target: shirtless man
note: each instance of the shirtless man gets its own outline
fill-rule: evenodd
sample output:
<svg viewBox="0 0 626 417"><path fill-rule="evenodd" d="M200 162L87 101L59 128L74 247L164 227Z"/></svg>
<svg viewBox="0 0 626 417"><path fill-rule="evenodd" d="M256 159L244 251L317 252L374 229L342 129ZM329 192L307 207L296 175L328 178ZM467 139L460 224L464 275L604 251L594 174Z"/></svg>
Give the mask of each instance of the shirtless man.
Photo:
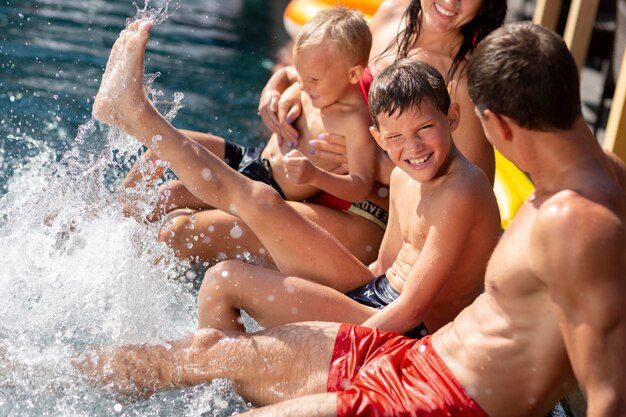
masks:
<svg viewBox="0 0 626 417"><path fill-rule="evenodd" d="M470 93L489 139L500 151L532 176L536 189L502 237L487 268L484 293L452 322L431 336L415 342L400 335L345 324L307 323L285 326L254 334L233 334L204 329L168 347L131 346L87 355L75 362L88 375L121 391L148 393L155 390L203 382L216 378L232 378L241 394L258 405L274 404L251 412L255 415L321 416L350 415L418 415L421 410L434 415L510 417L545 415L577 380L588 398L588 416L626 416L626 371L621 360L626 348L626 314L624 304L626 292L626 166L614 157L607 158L581 116L577 68L562 39L546 29L526 22L502 27L480 44L469 68ZM131 51L143 40L130 38L126 48ZM101 100L94 112L107 110ZM140 55L134 65L141 68Z"/></svg>

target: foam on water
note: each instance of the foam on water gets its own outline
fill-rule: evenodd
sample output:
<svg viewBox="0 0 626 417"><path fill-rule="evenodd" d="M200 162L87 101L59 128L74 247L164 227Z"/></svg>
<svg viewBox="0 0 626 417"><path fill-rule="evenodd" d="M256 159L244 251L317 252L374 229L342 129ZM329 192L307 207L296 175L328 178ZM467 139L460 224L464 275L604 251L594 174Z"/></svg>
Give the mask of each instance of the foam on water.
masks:
<svg viewBox="0 0 626 417"><path fill-rule="evenodd" d="M21 142L34 149L29 159L16 168L6 185L7 192L0 198L0 251L3 261L0 273L0 415L228 415L247 407L226 381L160 394L144 401L120 403L112 394L85 383L78 371L70 365L70 359L89 345L139 343L162 344L192 332L196 325L196 300L181 266L167 247L157 242L158 224L146 224L123 215L121 197L108 188L107 173L136 156L139 146L133 139L112 130L105 136L92 120L81 126L72 145L60 160L36 133L15 132ZM144 214L153 209L155 193L136 191L135 202ZM98 134L106 143L103 151L95 154L82 147L86 138ZM174 117L183 96L177 96L173 102L162 101L170 118ZM153 14L155 23L161 23L167 16L167 3ZM148 14L148 1L145 8L139 11L145 19ZM157 75L148 77L148 90ZM160 95L152 90L151 98Z"/></svg>

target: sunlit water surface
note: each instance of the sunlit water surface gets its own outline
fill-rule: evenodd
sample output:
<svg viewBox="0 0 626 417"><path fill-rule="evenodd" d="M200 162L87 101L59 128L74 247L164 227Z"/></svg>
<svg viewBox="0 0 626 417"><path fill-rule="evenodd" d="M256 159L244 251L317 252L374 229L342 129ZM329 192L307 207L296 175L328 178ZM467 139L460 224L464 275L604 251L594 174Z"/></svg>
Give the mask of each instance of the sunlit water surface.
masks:
<svg viewBox="0 0 626 417"><path fill-rule="evenodd" d="M0 0L0 255L0 415L210 415L228 415L248 408L225 381L162 393L143 401L121 401L105 390L90 387L70 364L70 358L92 344L161 343L185 335L196 327L196 302L192 284L195 277L173 258L169 250L156 242L158 225L147 225L123 216L114 190L141 148L137 142L91 121L89 113L111 45L127 19L136 15L137 7L127 0L46 0L40 1ZM266 134L256 114L259 93L269 74L273 52L280 43L278 13L266 9L276 2L247 0L184 0L181 5L169 4L168 14L173 14L154 28L147 54L146 72L161 72L151 87L165 112L176 95L183 105L173 122L178 127L215 132L239 143L255 143ZM140 205L149 212L154 194L147 191ZM161 3L149 4L148 12Z"/></svg>

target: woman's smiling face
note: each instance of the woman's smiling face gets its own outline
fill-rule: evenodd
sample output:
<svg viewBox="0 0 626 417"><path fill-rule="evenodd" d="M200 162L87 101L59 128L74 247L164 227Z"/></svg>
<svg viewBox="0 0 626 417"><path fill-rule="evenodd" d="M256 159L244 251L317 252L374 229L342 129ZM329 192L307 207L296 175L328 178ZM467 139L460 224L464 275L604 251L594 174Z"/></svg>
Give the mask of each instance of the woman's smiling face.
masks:
<svg viewBox="0 0 626 417"><path fill-rule="evenodd" d="M483 0L421 0L422 12L422 27L432 31L444 32L460 30L461 27L474 19L480 9Z"/></svg>

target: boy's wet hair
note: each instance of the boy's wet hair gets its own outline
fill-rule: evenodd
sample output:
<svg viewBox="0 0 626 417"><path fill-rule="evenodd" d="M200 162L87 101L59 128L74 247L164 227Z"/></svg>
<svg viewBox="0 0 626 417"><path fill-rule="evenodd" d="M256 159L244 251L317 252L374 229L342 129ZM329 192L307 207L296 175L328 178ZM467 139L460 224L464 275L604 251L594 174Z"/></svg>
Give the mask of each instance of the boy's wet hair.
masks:
<svg viewBox="0 0 626 417"><path fill-rule="evenodd" d="M507 25L493 32L477 48L468 67L469 94L472 100L481 112L488 109L497 114L507 116L523 128L540 131L569 130L581 113L581 105L579 87L579 79L577 66L563 39L548 29L529 22L522 22Z"/></svg>
<svg viewBox="0 0 626 417"><path fill-rule="evenodd" d="M371 86L369 93L370 112L375 127L378 128L378 115L383 114L400 116L404 111L412 109L419 109L424 101L428 100L442 113L447 115L450 105L450 99L443 76L432 66L424 62L406 58L398 61L388 67L377 76Z"/></svg>
<svg viewBox="0 0 626 417"><path fill-rule="evenodd" d="M337 7L323 10L317 13L309 22L302 26L294 42L293 51L294 55L305 48L317 46L327 42L332 43L340 55L345 58L349 65L367 65L372 42L372 36L368 25L360 12L343 7Z"/></svg>

